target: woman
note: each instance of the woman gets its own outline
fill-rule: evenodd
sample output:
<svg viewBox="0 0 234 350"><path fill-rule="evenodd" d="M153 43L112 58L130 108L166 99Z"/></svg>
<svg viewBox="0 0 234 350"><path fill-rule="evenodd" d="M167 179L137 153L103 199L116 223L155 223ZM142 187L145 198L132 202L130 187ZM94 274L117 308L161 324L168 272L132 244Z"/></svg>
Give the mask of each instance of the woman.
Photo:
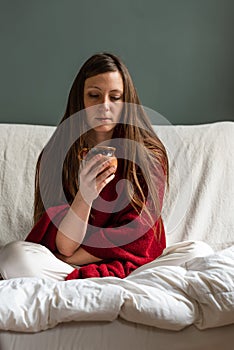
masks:
<svg viewBox="0 0 234 350"><path fill-rule="evenodd" d="M45 277L57 280L79 278L113 276L124 278L141 265L148 263L161 255L165 246L165 231L160 213L162 206L165 185L168 181L168 160L164 146L154 132L149 120L140 104L137 93L127 69L119 58L109 53L102 53L91 56L83 65L74 81L69 96L65 114L51 139L41 153L38 160L35 180L34 227L24 242L14 242L7 245L1 253L1 273L4 278L31 276ZM110 161L102 155L98 154L88 159L80 159L84 149L90 149L99 144L115 147L119 166L111 166Z"/></svg>

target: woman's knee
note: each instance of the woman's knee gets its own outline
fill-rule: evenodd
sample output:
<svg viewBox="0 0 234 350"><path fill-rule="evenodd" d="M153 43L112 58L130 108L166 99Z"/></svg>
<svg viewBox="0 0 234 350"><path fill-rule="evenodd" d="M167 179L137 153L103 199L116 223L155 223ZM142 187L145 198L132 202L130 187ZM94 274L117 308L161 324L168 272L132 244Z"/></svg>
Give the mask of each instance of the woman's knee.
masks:
<svg viewBox="0 0 234 350"><path fill-rule="evenodd" d="M20 276L19 275L19 271L25 271L27 275L27 271L24 270L30 270L30 264L27 260L27 254L25 254L25 253L27 249L27 242L23 241L13 241L4 246L0 251L0 272L3 278L7 279Z"/></svg>
<svg viewBox="0 0 234 350"><path fill-rule="evenodd" d="M190 240L192 241L184 241L178 242L165 248L162 255L166 255L172 253L185 254L189 254L192 256L205 256L210 254L213 253L213 249L206 243L202 241L194 241Z"/></svg>
<svg viewBox="0 0 234 350"><path fill-rule="evenodd" d="M202 241L187 241L188 246L187 247L188 252L190 256L190 259L198 257L203 257L211 254L214 253L213 249L206 243Z"/></svg>
<svg viewBox="0 0 234 350"><path fill-rule="evenodd" d="M197 257L203 257L213 253L213 249L206 243L201 241L181 241L183 242L178 242L164 249L163 253L160 258L159 256L158 263L158 264L165 265L181 265L181 266L188 261Z"/></svg>
<svg viewBox="0 0 234 350"><path fill-rule="evenodd" d="M3 247L1 248L0 253L0 261L1 265L6 263L7 261L8 260L14 258L12 257L17 258L22 248L24 242L22 241L14 241L7 244Z"/></svg>
<svg viewBox="0 0 234 350"><path fill-rule="evenodd" d="M39 244L30 242L20 241L8 243L0 252L0 273L4 279L7 279L19 277L34 277L47 278L58 281L64 280L67 275L74 270L74 268L60 260L55 257L50 250L43 246Z"/></svg>

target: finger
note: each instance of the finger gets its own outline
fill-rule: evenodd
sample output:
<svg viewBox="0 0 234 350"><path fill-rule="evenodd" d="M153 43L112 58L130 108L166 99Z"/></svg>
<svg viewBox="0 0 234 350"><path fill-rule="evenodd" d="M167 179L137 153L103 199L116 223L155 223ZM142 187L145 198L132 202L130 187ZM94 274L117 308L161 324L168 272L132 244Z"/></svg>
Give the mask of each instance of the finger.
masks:
<svg viewBox="0 0 234 350"><path fill-rule="evenodd" d="M116 167L113 166L110 159L104 159L94 170L96 176L98 176L103 173L105 173L105 169L106 170L110 169L112 173L116 171Z"/></svg>
<svg viewBox="0 0 234 350"><path fill-rule="evenodd" d="M109 167L107 170L105 170L99 174L96 178L96 182L98 188L100 184L113 174L115 173L116 169L114 166Z"/></svg>
<svg viewBox="0 0 234 350"><path fill-rule="evenodd" d="M100 170L102 170L98 173L97 178L98 180L102 181L106 178L112 174L116 172L116 167L114 166L110 166L110 165L109 163L107 168L104 164L104 169L101 168Z"/></svg>
<svg viewBox="0 0 234 350"><path fill-rule="evenodd" d="M115 175L116 174L112 174L106 178L99 184L98 189L99 194L105 186L114 179Z"/></svg>
<svg viewBox="0 0 234 350"><path fill-rule="evenodd" d="M111 169L111 172L109 173L112 173L116 171L116 169L115 167L111 167L111 161L109 159L103 158L104 159L100 159L98 163L94 163L96 164L85 174L91 176L92 179L94 179L100 174L104 173L105 171L105 169Z"/></svg>
<svg viewBox="0 0 234 350"><path fill-rule="evenodd" d="M100 161L103 157L101 154L98 154L96 155L89 160L87 161L84 160L81 164L82 168L86 174L91 172L92 169L95 168Z"/></svg>

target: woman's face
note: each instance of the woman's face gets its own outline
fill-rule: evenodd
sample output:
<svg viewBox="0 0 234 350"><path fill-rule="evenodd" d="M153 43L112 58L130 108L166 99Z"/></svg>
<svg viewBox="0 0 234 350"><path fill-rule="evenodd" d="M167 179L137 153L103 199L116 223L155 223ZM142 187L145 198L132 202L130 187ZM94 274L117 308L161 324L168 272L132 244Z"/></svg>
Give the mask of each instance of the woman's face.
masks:
<svg viewBox="0 0 234 350"><path fill-rule="evenodd" d="M120 119L123 103L123 95L124 91L123 80L121 75L119 71L113 72L108 72L96 75L85 80L84 89L84 105L87 110L86 111L87 122L90 128L94 129L96 134L97 138L107 139L112 136L113 130L116 124Z"/></svg>

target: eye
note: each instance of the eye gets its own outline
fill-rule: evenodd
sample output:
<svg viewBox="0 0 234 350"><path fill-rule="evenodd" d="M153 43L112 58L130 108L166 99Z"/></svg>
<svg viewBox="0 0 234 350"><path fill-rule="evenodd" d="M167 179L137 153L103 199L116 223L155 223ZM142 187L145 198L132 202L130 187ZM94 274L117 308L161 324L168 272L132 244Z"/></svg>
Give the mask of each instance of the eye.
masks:
<svg viewBox="0 0 234 350"><path fill-rule="evenodd" d="M110 97L113 101L117 101L122 99L122 96L112 96Z"/></svg>
<svg viewBox="0 0 234 350"><path fill-rule="evenodd" d="M99 95L94 93L90 93L87 95L91 98L95 98L94 99L99 97Z"/></svg>

